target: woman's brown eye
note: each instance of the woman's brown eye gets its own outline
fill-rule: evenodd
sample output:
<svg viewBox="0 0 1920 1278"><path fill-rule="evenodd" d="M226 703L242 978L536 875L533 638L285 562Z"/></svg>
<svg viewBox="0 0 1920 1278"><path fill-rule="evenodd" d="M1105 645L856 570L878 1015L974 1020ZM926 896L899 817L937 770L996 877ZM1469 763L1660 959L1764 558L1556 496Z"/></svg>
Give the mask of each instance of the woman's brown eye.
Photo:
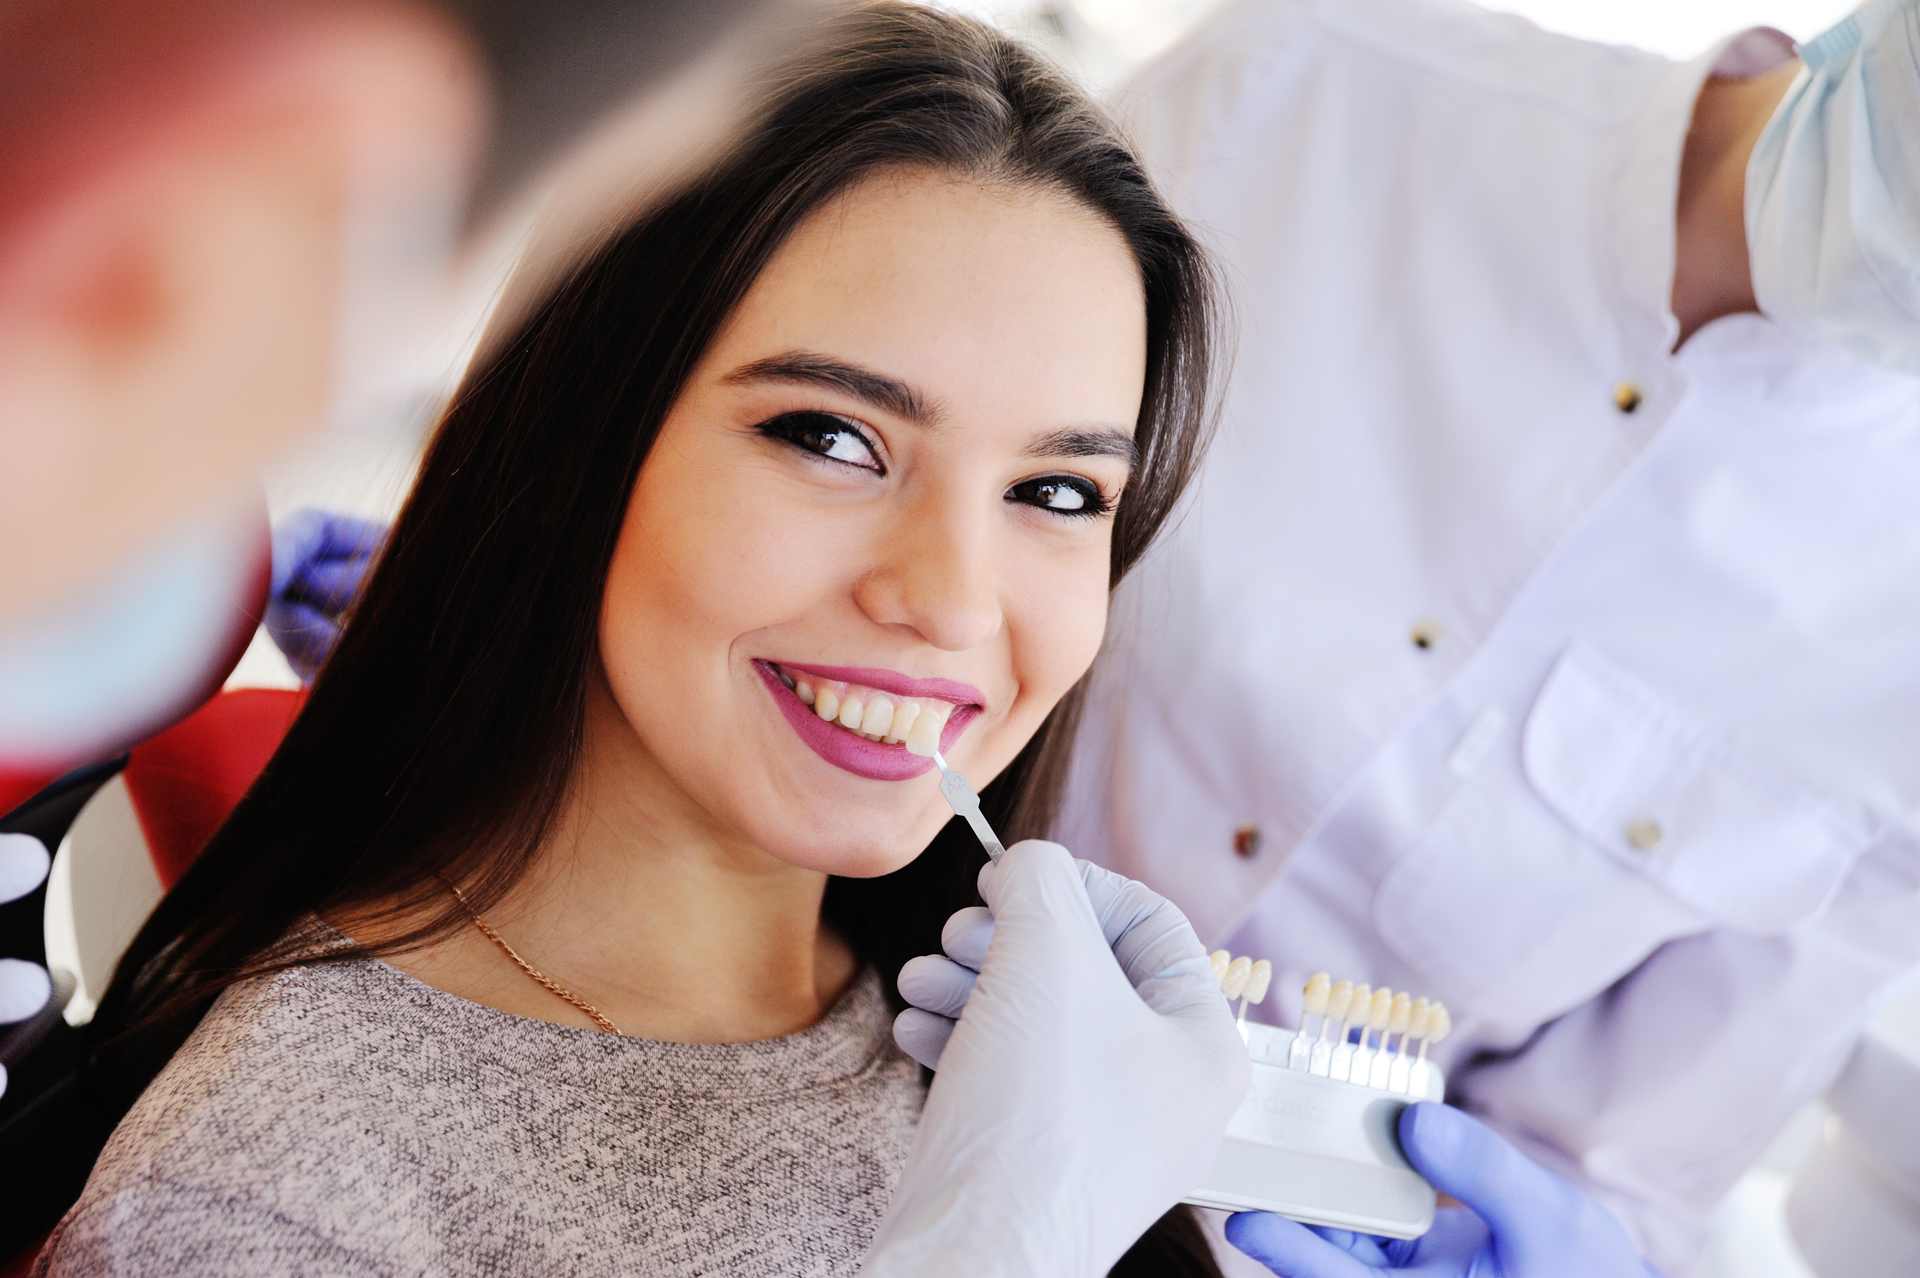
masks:
<svg viewBox="0 0 1920 1278"><path fill-rule="evenodd" d="M1083 479L1065 476L1051 476L1022 482L1008 491L1008 500L1033 505L1065 517L1090 518L1108 514L1114 507L1097 486Z"/></svg>
<svg viewBox="0 0 1920 1278"><path fill-rule="evenodd" d="M827 460L878 473L885 473L876 452L864 434L849 420L832 414L815 411L801 411L782 414L759 424L756 429L769 436Z"/></svg>

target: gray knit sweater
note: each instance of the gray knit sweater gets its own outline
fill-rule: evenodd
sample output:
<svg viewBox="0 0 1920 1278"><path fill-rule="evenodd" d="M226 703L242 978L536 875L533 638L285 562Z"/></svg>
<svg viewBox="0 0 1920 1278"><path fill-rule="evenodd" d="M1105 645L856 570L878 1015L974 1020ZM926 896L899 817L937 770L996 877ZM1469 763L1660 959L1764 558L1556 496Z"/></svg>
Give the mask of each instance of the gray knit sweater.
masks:
<svg viewBox="0 0 1920 1278"><path fill-rule="evenodd" d="M376 959L299 968L230 988L117 1129L81 1197L43 1251L34 1275L233 1275L847 1275L857 1268L903 1167L924 1095L916 1065L895 1049L879 976L867 969L820 1023L790 1037L737 1045L692 1045L626 1038L511 1015L433 988Z"/></svg>

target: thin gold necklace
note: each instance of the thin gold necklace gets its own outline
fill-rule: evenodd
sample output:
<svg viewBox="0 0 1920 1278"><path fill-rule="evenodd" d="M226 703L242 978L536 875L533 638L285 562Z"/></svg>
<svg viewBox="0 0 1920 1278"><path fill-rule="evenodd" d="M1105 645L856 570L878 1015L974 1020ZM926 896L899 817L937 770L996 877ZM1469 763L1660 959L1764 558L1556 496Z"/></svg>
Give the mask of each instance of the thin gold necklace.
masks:
<svg viewBox="0 0 1920 1278"><path fill-rule="evenodd" d="M506 956L528 976L547 990L584 1013L601 1029L616 1036L625 1036L610 1020L593 1005L560 985L524 959L474 910L458 887L442 876L442 881L459 903L479 930L504 952Z"/></svg>

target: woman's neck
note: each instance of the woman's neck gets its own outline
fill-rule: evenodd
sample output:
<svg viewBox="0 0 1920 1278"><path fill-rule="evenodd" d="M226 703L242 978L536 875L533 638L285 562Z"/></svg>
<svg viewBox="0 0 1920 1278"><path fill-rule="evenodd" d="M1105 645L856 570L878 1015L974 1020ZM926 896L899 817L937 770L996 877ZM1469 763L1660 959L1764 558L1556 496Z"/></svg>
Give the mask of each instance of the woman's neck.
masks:
<svg viewBox="0 0 1920 1278"><path fill-rule="evenodd" d="M627 1035L685 1042L739 1042L790 1034L816 1022L842 993L858 967L850 948L820 922L827 876L780 861L760 849L719 837L702 811L661 774L595 679L580 767L572 792L532 871L500 902L484 910L485 919L527 962L598 1009ZM521 972L476 928L464 928L443 943L390 961L430 984L510 1012L577 1026L592 1022Z"/></svg>

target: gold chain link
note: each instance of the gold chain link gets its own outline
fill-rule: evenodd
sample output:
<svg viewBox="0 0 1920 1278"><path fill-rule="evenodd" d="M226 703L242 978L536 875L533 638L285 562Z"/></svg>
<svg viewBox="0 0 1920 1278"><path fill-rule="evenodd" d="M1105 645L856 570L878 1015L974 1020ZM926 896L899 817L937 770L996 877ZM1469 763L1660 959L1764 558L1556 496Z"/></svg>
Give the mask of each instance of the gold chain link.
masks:
<svg viewBox="0 0 1920 1278"><path fill-rule="evenodd" d="M523 958L474 910L458 887L443 877L442 881L460 904L478 929L497 946L529 977L555 995L584 1013L601 1029L616 1036L624 1036L622 1032L593 1005L561 986Z"/></svg>

